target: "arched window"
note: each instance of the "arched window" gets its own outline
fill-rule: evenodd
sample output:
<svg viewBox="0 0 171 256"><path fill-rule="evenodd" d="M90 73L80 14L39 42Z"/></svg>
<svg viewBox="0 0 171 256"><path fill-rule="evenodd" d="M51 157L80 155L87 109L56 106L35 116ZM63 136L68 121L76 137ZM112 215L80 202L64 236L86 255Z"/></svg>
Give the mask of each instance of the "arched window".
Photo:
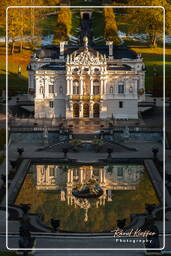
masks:
<svg viewBox="0 0 171 256"><path fill-rule="evenodd" d="M73 93L74 95L78 95L80 93L79 86L79 81L78 80L74 80L73 83Z"/></svg>
<svg viewBox="0 0 171 256"><path fill-rule="evenodd" d="M74 103L73 106L73 117L77 118L78 116L79 118L79 108L80 110L79 105L78 103Z"/></svg>
<svg viewBox="0 0 171 256"><path fill-rule="evenodd" d="M111 85L110 90L110 94L113 94L113 87Z"/></svg>
<svg viewBox="0 0 171 256"><path fill-rule="evenodd" d="M99 80L94 80L93 83L93 94L96 95L100 94L100 84Z"/></svg>
<svg viewBox="0 0 171 256"><path fill-rule="evenodd" d="M122 82L121 81L118 85L118 93L123 94L124 92L124 83Z"/></svg>

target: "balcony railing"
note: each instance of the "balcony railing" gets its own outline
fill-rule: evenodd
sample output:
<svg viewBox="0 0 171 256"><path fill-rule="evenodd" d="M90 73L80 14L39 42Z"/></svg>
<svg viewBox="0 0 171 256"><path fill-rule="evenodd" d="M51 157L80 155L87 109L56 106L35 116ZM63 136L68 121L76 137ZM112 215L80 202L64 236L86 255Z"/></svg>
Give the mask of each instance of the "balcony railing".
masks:
<svg viewBox="0 0 171 256"><path fill-rule="evenodd" d="M92 100L96 102L99 102L101 100L102 96L100 95L73 95L69 97L71 98L71 99L75 101L84 100L82 101L87 101Z"/></svg>

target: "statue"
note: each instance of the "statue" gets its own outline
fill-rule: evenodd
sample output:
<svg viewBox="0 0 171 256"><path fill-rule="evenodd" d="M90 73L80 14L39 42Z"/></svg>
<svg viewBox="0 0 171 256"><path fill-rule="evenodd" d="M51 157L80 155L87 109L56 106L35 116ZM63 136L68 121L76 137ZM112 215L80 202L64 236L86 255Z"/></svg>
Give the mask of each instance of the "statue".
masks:
<svg viewBox="0 0 171 256"><path fill-rule="evenodd" d="M43 132L44 144L48 144L48 129L49 128L45 127Z"/></svg>
<svg viewBox="0 0 171 256"><path fill-rule="evenodd" d="M129 127L127 126L125 126L125 128L123 132L123 136L126 140L127 139L130 137Z"/></svg>

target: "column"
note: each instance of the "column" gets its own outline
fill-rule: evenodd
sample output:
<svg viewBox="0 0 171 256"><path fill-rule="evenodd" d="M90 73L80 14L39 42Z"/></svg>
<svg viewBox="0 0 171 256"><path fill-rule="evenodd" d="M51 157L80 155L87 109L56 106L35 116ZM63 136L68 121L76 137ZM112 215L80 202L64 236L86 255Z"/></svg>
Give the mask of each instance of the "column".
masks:
<svg viewBox="0 0 171 256"><path fill-rule="evenodd" d="M80 169L80 183L84 182L83 181L83 169Z"/></svg>
<svg viewBox="0 0 171 256"><path fill-rule="evenodd" d="M99 177L100 185L103 181L102 174L102 168L100 168L99 173Z"/></svg>
<svg viewBox="0 0 171 256"><path fill-rule="evenodd" d="M71 183L73 183L73 170L71 170Z"/></svg>
<svg viewBox="0 0 171 256"><path fill-rule="evenodd" d="M78 116L83 117L83 102L81 100L79 107L80 105L80 115Z"/></svg>
<svg viewBox="0 0 171 256"><path fill-rule="evenodd" d="M90 170L90 177L92 180L93 174L93 167L91 165Z"/></svg>
<svg viewBox="0 0 171 256"><path fill-rule="evenodd" d="M80 77L80 95L83 95L83 79L84 78Z"/></svg>
<svg viewBox="0 0 171 256"><path fill-rule="evenodd" d="M93 93L93 78L90 78L90 94L92 97Z"/></svg>
<svg viewBox="0 0 171 256"><path fill-rule="evenodd" d="M67 177L67 183L70 183L70 170L68 170Z"/></svg>
<svg viewBox="0 0 171 256"><path fill-rule="evenodd" d="M104 93L104 79L102 77L100 80L100 94L103 95Z"/></svg>
<svg viewBox="0 0 171 256"><path fill-rule="evenodd" d="M74 80L70 79L70 88L69 86L70 90L68 91L70 91L70 95L74 94L73 93L73 81Z"/></svg>
<svg viewBox="0 0 171 256"><path fill-rule="evenodd" d="M104 94L108 93L107 92L107 88L106 83L107 82L105 78L103 82L104 90Z"/></svg>
<svg viewBox="0 0 171 256"><path fill-rule="evenodd" d="M93 106L94 102L92 101L90 101L90 105L89 114L90 118L93 118Z"/></svg>

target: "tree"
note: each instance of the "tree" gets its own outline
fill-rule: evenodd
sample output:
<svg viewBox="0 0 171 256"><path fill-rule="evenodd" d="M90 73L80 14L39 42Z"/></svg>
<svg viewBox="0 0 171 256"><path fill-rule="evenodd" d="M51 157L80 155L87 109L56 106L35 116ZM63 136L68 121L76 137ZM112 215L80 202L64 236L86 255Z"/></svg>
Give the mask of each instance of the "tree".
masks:
<svg viewBox="0 0 171 256"><path fill-rule="evenodd" d="M55 33L55 42L58 43L61 41L67 40L70 32L71 30L72 24L72 20L71 22L72 17L71 12L69 8L60 8L59 13L58 11L57 22L57 27Z"/></svg>
<svg viewBox="0 0 171 256"><path fill-rule="evenodd" d="M116 46L120 44L120 40L117 33L117 27L115 17L115 15L113 11L113 8L106 8L102 9L104 10L104 15L105 25L104 30L105 38L106 40L110 40L113 41L114 45L116 45Z"/></svg>
<svg viewBox="0 0 171 256"><path fill-rule="evenodd" d="M161 8L131 8L129 9L128 10L128 22L134 23L132 24L134 25L130 26L129 27L129 31L127 32L134 33L144 33L148 35L149 40L150 44L153 48L157 46L157 40L162 38L163 32L163 9ZM166 29L167 33L171 33L171 7L166 0L131 0L127 3L130 5L141 6L161 6L165 7L166 11Z"/></svg>

